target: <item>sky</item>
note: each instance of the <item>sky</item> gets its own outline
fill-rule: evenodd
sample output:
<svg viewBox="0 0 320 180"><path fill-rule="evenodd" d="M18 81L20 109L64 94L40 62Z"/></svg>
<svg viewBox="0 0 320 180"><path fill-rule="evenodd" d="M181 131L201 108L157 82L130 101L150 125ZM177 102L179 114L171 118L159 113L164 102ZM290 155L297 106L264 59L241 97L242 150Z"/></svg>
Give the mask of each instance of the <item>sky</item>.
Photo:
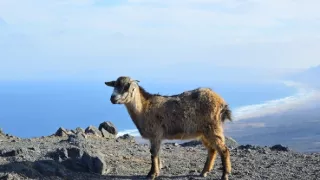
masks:
<svg viewBox="0 0 320 180"><path fill-rule="evenodd" d="M284 74L319 65L320 50L320 13L318 9L320 1L316 0L169 0L44 0L0 0L0 81L17 81L80 80L99 81L113 79L121 75L130 75L137 79L167 81L187 81L230 80L247 81L275 80Z"/></svg>

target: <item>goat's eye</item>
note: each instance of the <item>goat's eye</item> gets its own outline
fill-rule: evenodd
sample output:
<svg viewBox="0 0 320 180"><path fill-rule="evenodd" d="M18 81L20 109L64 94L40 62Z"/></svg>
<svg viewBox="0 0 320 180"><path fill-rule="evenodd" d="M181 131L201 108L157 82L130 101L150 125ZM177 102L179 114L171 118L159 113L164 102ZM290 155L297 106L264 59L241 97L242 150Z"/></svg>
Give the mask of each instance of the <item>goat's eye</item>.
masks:
<svg viewBox="0 0 320 180"><path fill-rule="evenodd" d="M124 87L124 91L128 91L128 90L130 86L130 84L126 84Z"/></svg>

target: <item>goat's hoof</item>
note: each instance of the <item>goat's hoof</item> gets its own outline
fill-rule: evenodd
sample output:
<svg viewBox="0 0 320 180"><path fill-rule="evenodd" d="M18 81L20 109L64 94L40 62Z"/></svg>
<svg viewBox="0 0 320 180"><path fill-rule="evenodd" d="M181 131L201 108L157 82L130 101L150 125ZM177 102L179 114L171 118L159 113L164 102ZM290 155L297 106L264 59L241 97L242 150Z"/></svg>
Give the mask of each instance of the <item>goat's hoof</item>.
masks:
<svg viewBox="0 0 320 180"><path fill-rule="evenodd" d="M146 179L150 179L151 178L153 180L160 175L158 174L160 173L151 172L150 171L146 177Z"/></svg>
<svg viewBox="0 0 320 180"><path fill-rule="evenodd" d="M203 172L199 175L202 177L206 177L208 174L208 172Z"/></svg>
<svg viewBox="0 0 320 180"><path fill-rule="evenodd" d="M221 180L228 180L228 174L223 174L221 178Z"/></svg>
<svg viewBox="0 0 320 180"><path fill-rule="evenodd" d="M146 179L149 179L154 180L158 177L155 175L149 175L151 176L146 176Z"/></svg>

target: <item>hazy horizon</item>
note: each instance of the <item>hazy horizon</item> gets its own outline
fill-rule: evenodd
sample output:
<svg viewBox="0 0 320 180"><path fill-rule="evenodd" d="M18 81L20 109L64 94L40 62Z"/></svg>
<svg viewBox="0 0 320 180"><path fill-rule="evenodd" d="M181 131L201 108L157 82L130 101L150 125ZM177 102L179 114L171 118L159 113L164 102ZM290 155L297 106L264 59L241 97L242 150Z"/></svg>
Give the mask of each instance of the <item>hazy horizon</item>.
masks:
<svg viewBox="0 0 320 180"><path fill-rule="evenodd" d="M59 127L72 128L80 127L85 128L90 125L97 125L103 121L110 121L114 123L119 130L119 134L123 134L129 132L133 135L137 135L137 131L124 106L111 104L109 99L113 89L108 87L102 82L88 82L84 83L76 82L54 82L56 83L48 82L30 82L18 83L8 82L0 84L0 96L2 100L0 106L4 111L0 116L3 121L0 124L4 130L15 135L25 137L40 136L54 133ZM204 87L210 87L223 96L230 106L236 121L283 112L290 109L300 106L307 102L311 102L317 99L318 92L311 88L295 83L286 81L282 83L278 82L258 84L259 83L248 83L242 84L218 82L214 84L204 83ZM197 82L186 84L167 85L166 83L143 83L139 83L151 93L159 93L165 95L170 95L183 92L185 90L196 88ZM38 125L41 125L42 129L38 129Z"/></svg>

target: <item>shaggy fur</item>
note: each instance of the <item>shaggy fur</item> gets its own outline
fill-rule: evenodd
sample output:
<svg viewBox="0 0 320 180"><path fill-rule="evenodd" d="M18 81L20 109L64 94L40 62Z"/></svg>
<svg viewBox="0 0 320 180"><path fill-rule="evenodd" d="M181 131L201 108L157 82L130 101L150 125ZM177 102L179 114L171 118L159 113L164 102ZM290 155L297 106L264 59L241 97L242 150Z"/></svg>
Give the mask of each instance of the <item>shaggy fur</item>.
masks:
<svg viewBox="0 0 320 180"><path fill-rule="evenodd" d="M105 84L114 88L114 92L110 99L113 104L124 104L133 121L142 137L149 140L151 145L150 152L152 165L147 177L157 177L160 173L160 163L159 152L162 139L179 139L183 140L188 139L201 139L204 145L208 150L208 154L206 162L201 175L205 177L210 170L212 170L217 153L221 156L223 167L223 172L222 179L226 180L231 172L231 165L229 151L225 144L225 139L222 125L227 119L232 120L231 116L231 111L223 98L214 92L209 88L200 88L184 92L180 94L171 96L164 96L157 94L150 94L144 89L134 80L129 77L122 76L115 81L106 82Z"/></svg>

